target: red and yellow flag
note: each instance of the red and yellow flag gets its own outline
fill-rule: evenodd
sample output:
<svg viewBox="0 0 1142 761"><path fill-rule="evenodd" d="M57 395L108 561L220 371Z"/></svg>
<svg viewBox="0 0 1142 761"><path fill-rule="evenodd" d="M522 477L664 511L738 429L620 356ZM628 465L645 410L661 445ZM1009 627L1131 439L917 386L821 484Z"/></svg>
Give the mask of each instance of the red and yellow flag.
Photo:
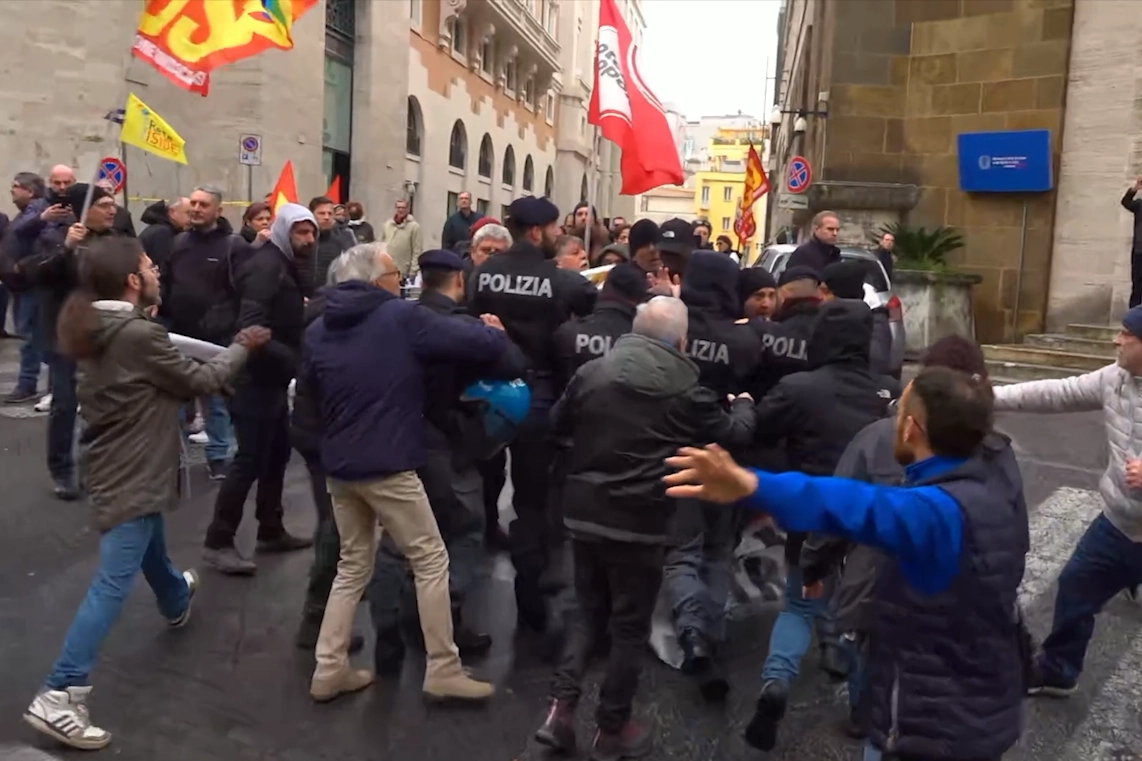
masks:
<svg viewBox="0 0 1142 761"><path fill-rule="evenodd" d="M339 205L343 203L341 187L341 178L338 174L333 180L325 194L326 197L334 201L334 203Z"/></svg>
<svg viewBox="0 0 1142 761"><path fill-rule="evenodd" d="M751 145L747 156L744 191L738 207L734 228L736 234L739 240L739 251L744 253L747 249L750 241L757 232L753 211L753 204L767 193L770 188L768 179L763 167L760 157L755 148Z"/></svg>
<svg viewBox="0 0 1142 761"><path fill-rule="evenodd" d="M208 95L211 71L220 66L259 54L271 48L288 50L293 48L292 24L319 0L146 0L132 52L136 56L148 62L176 85L203 95Z"/></svg>
<svg viewBox="0 0 1142 761"><path fill-rule="evenodd" d="M292 161L287 161L274 187L267 198L272 212L275 216L282 205L286 203L298 203L298 194Z"/></svg>

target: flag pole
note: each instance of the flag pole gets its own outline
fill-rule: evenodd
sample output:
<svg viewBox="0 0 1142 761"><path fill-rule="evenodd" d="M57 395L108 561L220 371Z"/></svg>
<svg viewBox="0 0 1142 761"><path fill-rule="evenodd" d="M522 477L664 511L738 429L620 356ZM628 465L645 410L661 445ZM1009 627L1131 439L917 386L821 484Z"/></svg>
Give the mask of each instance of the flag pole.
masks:
<svg viewBox="0 0 1142 761"><path fill-rule="evenodd" d="M585 227L584 238L584 248L589 260L591 252L591 235L594 225L599 221L591 218L596 214L595 207L597 196L598 168L598 158L595 152L595 146L598 142L598 127L594 131L588 178L587 198L585 199L588 205L588 222Z"/></svg>

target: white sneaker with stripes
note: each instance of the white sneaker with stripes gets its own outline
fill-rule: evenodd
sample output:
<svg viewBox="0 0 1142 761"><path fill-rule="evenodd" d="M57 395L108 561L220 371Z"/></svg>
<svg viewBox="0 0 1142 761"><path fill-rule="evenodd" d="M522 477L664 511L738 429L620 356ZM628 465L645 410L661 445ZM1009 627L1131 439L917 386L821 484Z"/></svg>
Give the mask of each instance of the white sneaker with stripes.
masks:
<svg viewBox="0 0 1142 761"><path fill-rule="evenodd" d="M70 687L65 690L48 690L38 695L27 709L23 717L26 722L39 731L70 747L83 750L97 750L107 747L111 741L111 734L105 730L92 725L86 703L92 687Z"/></svg>

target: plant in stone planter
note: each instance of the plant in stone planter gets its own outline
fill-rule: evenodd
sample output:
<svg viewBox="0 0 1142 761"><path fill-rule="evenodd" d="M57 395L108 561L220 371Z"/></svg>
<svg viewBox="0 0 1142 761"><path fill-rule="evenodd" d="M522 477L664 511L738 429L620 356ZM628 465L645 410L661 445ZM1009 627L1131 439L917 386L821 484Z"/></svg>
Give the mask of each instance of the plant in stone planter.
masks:
<svg viewBox="0 0 1142 761"><path fill-rule="evenodd" d="M913 227L900 223L893 223L883 227L879 234L892 234L895 238L896 267L903 269L933 271L941 271L949 269L948 256L964 246L964 238L952 228L938 227L930 230L924 227Z"/></svg>

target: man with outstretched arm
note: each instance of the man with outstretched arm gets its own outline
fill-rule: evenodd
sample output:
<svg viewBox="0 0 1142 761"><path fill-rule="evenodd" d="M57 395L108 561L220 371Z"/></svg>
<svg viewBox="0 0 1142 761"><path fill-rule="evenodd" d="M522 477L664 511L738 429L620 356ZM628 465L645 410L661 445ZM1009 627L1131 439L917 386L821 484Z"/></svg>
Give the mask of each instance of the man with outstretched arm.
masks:
<svg viewBox="0 0 1142 761"><path fill-rule="evenodd" d="M680 471L667 476L668 495L731 504L769 514L787 531L822 532L877 547L892 556L880 574L871 602L877 611L869 637L869 686L862 705L870 735L864 761L997 761L1019 739L1025 673L1016 598L1030 538L1021 481L1004 466L1006 442L992 432L992 390L983 381L947 368L927 368L904 390L897 419L896 457L906 468L905 487L880 486L836 477L815 477L793 472L772 474L740 467L721 448L685 449L666 462Z"/></svg>

